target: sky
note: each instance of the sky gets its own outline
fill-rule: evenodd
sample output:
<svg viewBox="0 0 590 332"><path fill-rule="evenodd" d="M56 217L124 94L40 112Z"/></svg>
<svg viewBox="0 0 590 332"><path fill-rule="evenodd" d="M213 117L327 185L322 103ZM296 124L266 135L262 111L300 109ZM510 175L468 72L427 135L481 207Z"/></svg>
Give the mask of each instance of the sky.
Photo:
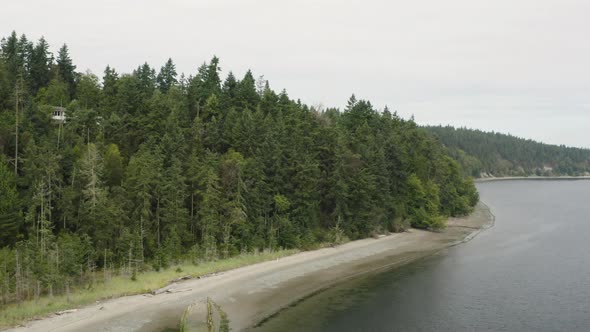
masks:
<svg viewBox="0 0 590 332"><path fill-rule="evenodd" d="M264 75L274 90L286 89L291 97L313 106L343 107L353 92L359 99L369 99L378 110L386 105L404 117L414 116L418 124L451 125L507 133L548 143L590 148L590 45L588 41L590 0L416 0L412 1L384 0L307 0L291 1L269 0L99 0L19 0L4 2L0 34L7 36L14 30L33 39L45 36L55 54L61 44L66 43L79 72L89 70L100 77L107 64L124 73L145 62L159 69L169 57L176 63L178 73L194 74L198 66L215 55L220 58L223 77L232 70L239 78L250 68L256 76Z"/></svg>

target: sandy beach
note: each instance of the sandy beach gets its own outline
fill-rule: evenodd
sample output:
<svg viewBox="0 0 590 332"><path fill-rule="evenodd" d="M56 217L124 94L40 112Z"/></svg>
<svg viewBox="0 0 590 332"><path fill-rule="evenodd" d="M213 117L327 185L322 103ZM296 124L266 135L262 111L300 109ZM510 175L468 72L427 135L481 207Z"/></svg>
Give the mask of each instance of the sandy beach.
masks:
<svg viewBox="0 0 590 332"><path fill-rule="evenodd" d="M24 326L13 329L9 331L159 331L177 326L185 308L195 302L195 308L191 314L191 320L206 320L206 300L209 296L227 313L232 331L241 331L256 324L290 304L348 278L378 270L402 265L471 239L480 231L492 225L494 217L486 206L480 202L471 216L459 218L450 218L444 231L434 232L412 229L408 232L355 241L336 247L304 252L277 260L257 264L229 271L205 278L185 281L168 286L178 292L155 295L147 294L123 297L102 302L81 308L71 313L29 322Z"/></svg>

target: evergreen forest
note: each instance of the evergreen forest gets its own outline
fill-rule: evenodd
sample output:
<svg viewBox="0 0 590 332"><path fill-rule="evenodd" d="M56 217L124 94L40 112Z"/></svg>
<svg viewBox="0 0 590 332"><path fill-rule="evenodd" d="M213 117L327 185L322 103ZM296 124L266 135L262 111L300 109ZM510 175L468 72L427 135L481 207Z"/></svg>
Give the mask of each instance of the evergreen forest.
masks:
<svg viewBox="0 0 590 332"><path fill-rule="evenodd" d="M479 199L474 184L452 157L458 150L448 150L430 133L387 109L378 110L368 101L351 97L344 109L318 109L304 104L282 91L273 90L269 82L249 71L237 78L231 71L222 71L217 56L196 67L192 75L179 74L172 59L156 67L144 62L129 74L108 66L99 74L78 71L66 44L58 48L55 55L45 38L33 41L15 32L1 40L0 61L0 303L7 304L33 299L38 294L63 294L71 288L91 287L100 271L132 277L143 271L158 271L179 262L200 263L250 252L286 248L310 249L319 244L358 239L414 227L434 230L442 228L447 217L468 214ZM473 154L487 167L482 156L465 148L466 153Z"/></svg>
<svg viewBox="0 0 590 332"><path fill-rule="evenodd" d="M430 126L424 128L437 137L448 150L448 154L460 163L465 174L477 178L481 177L530 176L579 176L590 175L590 150L586 149L546 144L505 134L462 128L456 128L449 126Z"/></svg>

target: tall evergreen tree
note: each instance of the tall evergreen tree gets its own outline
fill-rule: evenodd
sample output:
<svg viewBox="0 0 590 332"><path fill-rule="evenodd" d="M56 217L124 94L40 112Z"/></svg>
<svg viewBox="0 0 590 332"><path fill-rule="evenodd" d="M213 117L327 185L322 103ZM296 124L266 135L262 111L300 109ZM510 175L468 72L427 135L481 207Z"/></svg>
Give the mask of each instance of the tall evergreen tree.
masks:
<svg viewBox="0 0 590 332"><path fill-rule="evenodd" d="M260 97L256 90L255 80L250 70L248 70L242 80L238 84L236 95L239 104L243 109L247 109L254 110L259 101Z"/></svg>
<svg viewBox="0 0 590 332"><path fill-rule="evenodd" d="M0 243L7 245L13 245L18 240L21 226L19 222L18 207L19 207L17 187L13 172L8 168L6 159L0 154L0 237Z"/></svg>
<svg viewBox="0 0 590 332"><path fill-rule="evenodd" d="M102 83L102 89L100 99L100 105L103 112L105 116L110 117L116 109L117 103L117 90L118 74L114 69L109 66L107 66L104 72Z"/></svg>
<svg viewBox="0 0 590 332"><path fill-rule="evenodd" d="M110 187L120 186L122 182L124 169L122 157L119 150L118 146L115 144L111 144L107 146L104 158L104 175L105 183Z"/></svg>
<svg viewBox="0 0 590 332"><path fill-rule="evenodd" d="M176 78L177 74L175 66L170 57L165 64L165 65L161 67L160 71L157 77L157 81L158 87L161 92L165 93L174 85L178 83L178 81Z"/></svg>
<svg viewBox="0 0 590 332"><path fill-rule="evenodd" d="M68 87L69 98L71 99L74 98L76 90L76 75L75 71L76 67L73 63L70 57L67 45L63 43L63 46L59 49L58 54L56 61L56 65L57 75Z"/></svg>
<svg viewBox="0 0 590 332"><path fill-rule="evenodd" d="M98 77L90 72L81 75L77 83L76 92L78 102L80 107L87 109L92 109L97 108L100 104L100 98L101 90Z"/></svg>
<svg viewBox="0 0 590 332"><path fill-rule="evenodd" d="M47 86L51 78L51 69L53 61L53 57L49 50L49 45L42 36L32 50L29 66L29 74L30 72L29 84L33 94L36 94L42 87Z"/></svg>
<svg viewBox="0 0 590 332"><path fill-rule="evenodd" d="M220 102L221 104L221 108L227 112L233 107L237 106L237 100L236 96L237 92L238 82L232 72L229 72L228 75L223 83L221 91L221 98Z"/></svg>
<svg viewBox="0 0 590 332"><path fill-rule="evenodd" d="M153 93L155 89L156 85L156 75L155 70L151 68L147 62L140 66L134 71L134 76L138 79L139 87L141 93L143 98L149 98Z"/></svg>

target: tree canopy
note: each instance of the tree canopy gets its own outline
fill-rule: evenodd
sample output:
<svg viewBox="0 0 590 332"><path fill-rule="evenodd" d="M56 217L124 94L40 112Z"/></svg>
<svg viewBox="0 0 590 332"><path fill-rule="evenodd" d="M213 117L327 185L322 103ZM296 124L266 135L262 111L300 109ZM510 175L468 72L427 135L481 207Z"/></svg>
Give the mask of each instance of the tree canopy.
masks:
<svg viewBox="0 0 590 332"><path fill-rule="evenodd" d="M96 269L133 273L150 268L159 269L181 260L197 261L227 257L252 250L284 248L304 248L345 236L353 240L388 231L401 231L411 226L430 229L443 227L445 216L468 214L479 199L472 181L462 176L460 165L448 156L445 148L416 124L386 110L378 110L368 101L352 97L345 109L317 109L290 98L286 91L274 92L269 82L248 72L240 79L230 72L223 77L217 56L196 68L196 74L179 78L171 58L159 70L145 62L130 73L119 73L108 65L100 79L92 73L77 73L66 44L61 47L55 60L44 38L35 43L14 33L1 41L0 63L0 249L0 297L5 303L29 298L39 284L43 292L64 292L69 285L91 283ZM51 119L56 106L66 107L66 123Z"/></svg>
<svg viewBox="0 0 590 332"><path fill-rule="evenodd" d="M448 150L449 154L461 164L464 173L474 177L489 176L525 176L534 175L541 176L562 175L577 176L590 174L590 149L551 145L504 134L470 129L438 126L424 127L429 132L435 135Z"/></svg>

